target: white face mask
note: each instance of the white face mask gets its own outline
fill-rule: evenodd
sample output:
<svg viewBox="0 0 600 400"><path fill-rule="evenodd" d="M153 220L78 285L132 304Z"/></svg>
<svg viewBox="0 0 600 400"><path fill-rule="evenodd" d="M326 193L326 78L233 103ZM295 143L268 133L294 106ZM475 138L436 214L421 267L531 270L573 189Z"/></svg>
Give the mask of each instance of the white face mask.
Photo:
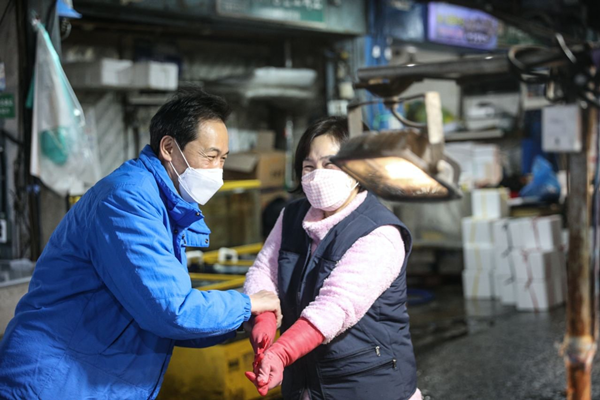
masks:
<svg viewBox="0 0 600 400"><path fill-rule="evenodd" d="M223 185L223 169L219 169L215 168L211 169L191 168L179 146L175 140L176 145L188 167L180 176L171 161L171 165L178 177L179 186L181 197L186 201L193 203L198 203L204 206L208 201Z"/></svg>
<svg viewBox="0 0 600 400"><path fill-rule="evenodd" d="M327 169L317 169L312 172L303 176L301 182L303 190L308 200L313 207L325 211L335 211L343 205L349 197L352 191L358 184L352 178L342 171Z"/></svg>

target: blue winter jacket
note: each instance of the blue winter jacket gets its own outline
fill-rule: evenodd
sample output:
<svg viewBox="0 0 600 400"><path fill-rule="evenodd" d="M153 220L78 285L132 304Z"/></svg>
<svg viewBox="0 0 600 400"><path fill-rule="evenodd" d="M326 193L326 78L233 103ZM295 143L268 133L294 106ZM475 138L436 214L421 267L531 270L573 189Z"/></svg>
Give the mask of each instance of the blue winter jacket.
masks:
<svg viewBox="0 0 600 400"><path fill-rule="evenodd" d="M184 201L178 194L166 171L148 145L138 159L129 161L94 186L67 214L56 229L38 262L27 293L21 300L0 344L0 399L154 399L157 395L174 346L204 347L219 343L235 335L235 330L250 317L250 301L248 296L235 291L204 292L192 289L186 266L184 247L204 247L209 245L209 231L197 206ZM198 364L198 369L211 367Z"/></svg>

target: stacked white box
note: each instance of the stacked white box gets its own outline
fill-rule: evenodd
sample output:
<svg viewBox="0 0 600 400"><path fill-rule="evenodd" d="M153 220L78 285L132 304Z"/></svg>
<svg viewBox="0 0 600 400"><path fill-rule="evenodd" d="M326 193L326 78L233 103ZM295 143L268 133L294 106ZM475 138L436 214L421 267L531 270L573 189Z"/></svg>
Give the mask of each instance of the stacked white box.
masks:
<svg viewBox="0 0 600 400"><path fill-rule="evenodd" d="M108 59L100 59L100 60L89 62L85 62L65 63L64 70L73 88L89 89L90 88L124 88L130 86L131 69L134 63L130 60Z"/></svg>
<svg viewBox="0 0 600 400"><path fill-rule="evenodd" d="M562 249L562 222L560 216L555 216L520 218L510 221L509 229L517 247L525 249L547 250L549 251Z"/></svg>
<svg viewBox="0 0 600 400"><path fill-rule="evenodd" d="M544 311L563 303L566 297L566 270L561 233L562 223L560 217L557 216L522 218L509 221L509 236L513 241L513 249L510 253L509 260L515 271L515 285L516 305L518 310L527 311Z"/></svg>
<svg viewBox="0 0 600 400"><path fill-rule="evenodd" d="M472 209L473 217L463 219L462 228L465 271L463 273L464 292L466 298L495 298L502 299L502 293L505 292L505 302L510 305L515 303L512 283L514 279L513 267L510 269L508 256L512 247L508 226L509 207L508 202L508 189L501 188L499 189L484 189L474 190L472 194Z"/></svg>
<svg viewBox="0 0 600 400"><path fill-rule="evenodd" d="M464 269L462 276L464 297L468 299L491 299L494 295L493 272L494 271L481 269L479 270L470 270Z"/></svg>
<svg viewBox="0 0 600 400"><path fill-rule="evenodd" d="M501 219L494 222L493 227L494 246L495 266L502 274L514 276L514 270L511 266L509 257L510 253L514 246L512 236L508 228L510 220L508 219Z"/></svg>
<svg viewBox="0 0 600 400"><path fill-rule="evenodd" d="M490 271L494 270L495 265L494 262L494 248L492 244L464 244L463 249L465 270L485 270Z"/></svg>
<svg viewBox="0 0 600 400"><path fill-rule="evenodd" d="M490 220L470 218L463 218L462 223L463 249L465 270L463 272L463 289L465 298L486 299L494 298L494 257L493 234L492 228L494 220Z"/></svg>
<svg viewBox="0 0 600 400"><path fill-rule="evenodd" d="M552 277L548 279L535 280L522 281L524 280L516 280L515 289L517 301L517 309L521 311L545 311L555 306L562 304L565 299L562 284L562 276L559 264L557 270L553 264L552 269Z"/></svg>
<svg viewBox="0 0 600 400"><path fill-rule="evenodd" d="M493 220L475 219L477 218L468 217L462 219L462 237L463 245L491 245L494 243L493 232Z"/></svg>
<svg viewBox="0 0 600 400"><path fill-rule="evenodd" d="M177 64L149 61L143 62L136 62L130 70L130 79L132 88L141 89L170 90L176 90L178 87L178 76L179 72Z"/></svg>
<svg viewBox="0 0 600 400"><path fill-rule="evenodd" d="M558 273L562 277L560 270L562 259L560 252L556 250L552 251L528 250L518 249L511 252L511 259L516 268L516 279L519 281L548 280Z"/></svg>
<svg viewBox="0 0 600 400"><path fill-rule="evenodd" d="M498 145L484 144L479 144L472 142L464 142L460 143L447 143L444 151L459 163L461 170L459 185L471 188L485 186L495 186L502 180L502 166L500 158L500 151Z"/></svg>
<svg viewBox="0 0 600 400"><path fill-rule="evenodd" d="M489 219L507 218L509 213L508 200L508 189L480 189L472 191L472 213L474 218L490 220Z"/></svg>
<svg viewBox="0 0 600 400"><path fill-rule="evenodd" d="M503 304L508 305L516 305L515 279L513 275L504 273L497 269L494 273L494 282L495 286L494 290L496 297L500 299Z"/></svg>
<svg viewBox="0 0 600 400"><path fill-rule="evenodd" d="M516 301L514 290L515 274L515 269L510 256L513 246L514 240L509 229L510 220L506 218L494 222L493 226L494 248L494 255L495 273L494 277L496 298L500 299L504 305L514 305Z"/></svg>

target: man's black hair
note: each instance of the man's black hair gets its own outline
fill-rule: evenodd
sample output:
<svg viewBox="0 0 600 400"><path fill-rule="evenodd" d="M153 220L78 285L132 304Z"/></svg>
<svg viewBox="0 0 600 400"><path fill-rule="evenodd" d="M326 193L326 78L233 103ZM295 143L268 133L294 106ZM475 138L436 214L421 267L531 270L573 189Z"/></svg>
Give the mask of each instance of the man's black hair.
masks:
<svg viewBox="0 0 600 400"><path fill-rule="evenodd" d="M189 89L178 92L173 98L163 105L153 117L150 124L150 146L158 156L160 143L164 136L171 136L176 140L182 151L188 143L198 138L199 129L204 122L217 120L225 122L231 111L226 101L221 97L207 93L200 89Z"/></svg>

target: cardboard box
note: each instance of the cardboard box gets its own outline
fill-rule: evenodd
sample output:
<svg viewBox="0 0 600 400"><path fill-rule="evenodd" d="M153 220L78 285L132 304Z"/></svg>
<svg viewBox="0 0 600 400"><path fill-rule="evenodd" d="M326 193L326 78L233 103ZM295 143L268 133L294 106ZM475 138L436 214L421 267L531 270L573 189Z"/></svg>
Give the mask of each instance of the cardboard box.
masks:
<svg viewBox="0 0 600 400"><path fill-rule="evenodd" d="M556 250L552 251L522 250L516 250L512 251L510 256L514 266L517 280L523 281L534 280L545 280L554 277L558 274L562 277L561 269L562 259L560 252Z"/></svg>
<svg viewBox="0 0 600 400"><path fill-rule="evenodd" d="M494 290L493 273L488 270L464 270L462 275L463 283L463 293L465 298L470 299L492 299L494 295Z"/></svg>
<svg viewBox="0 0 600 400"><path fill-rule="evenodd" d="M564 298L560 282L555 277L543 280L536 280L529 282L517 280L515 284L516 298L516 304L517 310L524 311L545 311L564 302Z"/></svg>
<svg viewBox="0 0 600 400"><path fill-rule="evenodd" d="M493 229L494 220L489 220L477 219L470 217L462 219L462 236L463 244L494 244Z"/></svg>
<svg viewBox="0 0 600 400"><path fill-rule="evenodd" d="M503 304L508 305L516 305L515 280L513 276L509 275L496 271L495 270L494 277L494 292L495 298L499 299Z"/></svg>
<svg viewBox="0 0 600 400"><path fill-rule="evenodd" d="M172 90L176 90L178 87L178 80L179 70L177 64L171 63L148 61L143 62L138 62L134 63L132 68L129 70L131 86L132 88L141 89Z"/></svg>
<svg viewBox="0 0 600 400"><path fill-rule="evenodd" d="M552 216L512 219L509 224L509 230L513 240L513 244L515 248L549 251L562 248L562 221L560 216L554 215Z"/></svg>
<svg viewBox="0 0 600 400"><path fill-rule="evenodd" d="M85 62L65 63L63 67L66 74L72 87L85 89L92 88L114 88L131 87L131 82L133 62L130 60L108 59L102 59L92 62Z"/></svg>
<svg viewBox="0 0 600 400"><path fill-rule="evenodd" d="M472 193L472 213L474 218L487 219L492 219L505 218L509 216L508 195L508 190L503 188L501 189L486 189L474 190Z"/></svg>
<svg viewBox="0 0 600 400"><path fill-rule="evenodd" d="M286 156L284 151L271 151L269 152L251 152L230 154L224 165L224 180L233 180L256 179L260 180L262 188L275 187L283 188L285 181Z"/></svg>
<svg viewBox="0 0 600 400"><path fill-rule="evenodd" d="M464 265L466 270L493 270L495 265L494 262L494 257L495 253L493 244L466 244L463 249L464 259Z"/></svg>
<svg viewBox="0 0 600 400"><path fill-rule="evenodd" d="M271 131L260 131L257 136L256 146L253 151L230 154L224 165L224 180L233 180L256 179L261 181L261 188L283 188L285 184L286 156L285 152L272 149L275 142L275 133Z"/></svg>

